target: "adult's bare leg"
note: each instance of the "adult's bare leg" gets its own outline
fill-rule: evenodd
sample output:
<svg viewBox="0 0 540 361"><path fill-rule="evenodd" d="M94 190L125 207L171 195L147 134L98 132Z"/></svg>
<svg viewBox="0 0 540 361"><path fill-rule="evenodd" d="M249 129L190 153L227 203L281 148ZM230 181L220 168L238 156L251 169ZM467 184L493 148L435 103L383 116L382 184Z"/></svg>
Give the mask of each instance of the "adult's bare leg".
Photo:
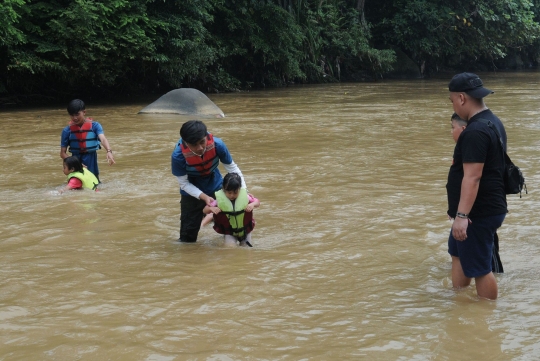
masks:
<svg viewBox="0 0 540 361"><path fill-rule="evenodd" d="M486 299L493 300L497 299L498 295L498 288L496 279L492 271L489 274L475 278L476 287L478 296Z"/></svg>
<svg viewBox="0 0 540 361"><path fill-rule="evenodd" d="M452 256L452 272L451 270L452 281L453 287L457 289L466 287L470 285L472 279L465 276L461 265L459 257Z"/></svg>

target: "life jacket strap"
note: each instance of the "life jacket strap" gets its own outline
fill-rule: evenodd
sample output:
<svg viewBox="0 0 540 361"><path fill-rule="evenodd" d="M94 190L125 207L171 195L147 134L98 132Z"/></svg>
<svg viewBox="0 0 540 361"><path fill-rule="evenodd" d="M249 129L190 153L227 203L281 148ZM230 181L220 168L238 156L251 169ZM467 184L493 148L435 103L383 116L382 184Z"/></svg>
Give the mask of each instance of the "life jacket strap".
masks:
<svg viewBox="0 0 540 361"><path fill-rule="evenodd" d="M240 210L238 211L233 211L229 212L225 211L222 211L223 214L233 216L233 217L241 214L245 213L245 210Z"/></svg>
<svg viewBox="0 0 540 361"><path fill-rule="evenodd" d="M236 228L230 227L225 226L221 224L215 224L214 227L216 227L223 232L230 231L228 232L235 233L239 233L245 230L245 227Z"/></svg>

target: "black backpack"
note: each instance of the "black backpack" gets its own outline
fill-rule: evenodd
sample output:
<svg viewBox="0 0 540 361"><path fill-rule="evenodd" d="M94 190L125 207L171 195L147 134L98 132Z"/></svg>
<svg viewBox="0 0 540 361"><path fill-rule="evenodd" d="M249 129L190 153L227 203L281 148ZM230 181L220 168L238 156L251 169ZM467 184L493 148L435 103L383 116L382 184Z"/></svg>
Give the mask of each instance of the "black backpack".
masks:
<svg viewBox="0 0 540 361"><path fill-rule="evenodd" d="M504 149L504 144L501 136L498 130L491 121L484 119L479 119L477 120L487 125L493 130L494 130L499 139L499 142L501 146L504 158L504 163L505 167L504 174L504 182L506 194L520 194L520 199L522 190L525 190L526 194L528 194L526 185L524 177L519 167L514 164L509 157Z"/></svg>

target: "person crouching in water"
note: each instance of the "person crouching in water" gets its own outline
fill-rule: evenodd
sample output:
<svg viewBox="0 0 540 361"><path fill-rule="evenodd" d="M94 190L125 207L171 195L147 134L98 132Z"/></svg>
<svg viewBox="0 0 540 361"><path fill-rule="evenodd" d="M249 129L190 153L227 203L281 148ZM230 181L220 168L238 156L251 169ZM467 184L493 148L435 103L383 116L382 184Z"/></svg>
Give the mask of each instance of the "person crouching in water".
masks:
<svg viewBox="0 0 540 361"><path fill-rule="evenodd" d="M242 183L241 178L237 173L229 173L224 177L222 189L214 193L216 200L213 201L210 206L205 206L203 213L208 214L213 213L214 223L213 227L216 232L224 235L225 246L234 246L238 240L240 246L248 246L252 247L251 238L251 233L255 225L255 221L253 217L253 209L260 206L260 201L247 192L246 188L241 187Z"/></svg>
<svg viewBox="0 0 540 361"><path fill-rule="evenodd" d="M99 181L95 175L87 169L83 167L78 157L74 156L70 156L63 159L63 173L67 176L68 184L59 192L61 193L67 190L80 189L87 189L96 190L99 183Z"/></svg>

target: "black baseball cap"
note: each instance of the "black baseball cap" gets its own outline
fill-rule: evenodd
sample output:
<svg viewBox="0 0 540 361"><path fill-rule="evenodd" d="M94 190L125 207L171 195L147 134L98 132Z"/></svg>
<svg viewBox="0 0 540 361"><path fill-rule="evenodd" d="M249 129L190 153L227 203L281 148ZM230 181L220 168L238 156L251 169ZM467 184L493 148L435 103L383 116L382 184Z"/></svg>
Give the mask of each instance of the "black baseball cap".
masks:
<svg viewBox="0 0 540 361"><path fill-rule="evenodd" d="M464 72L465 73L456 74L450 82L448 87L450 92L463 92L474 98L480 99L485 97L490 94L493 94L494 92L484 87L482 81L476 74Z"/></svg>

